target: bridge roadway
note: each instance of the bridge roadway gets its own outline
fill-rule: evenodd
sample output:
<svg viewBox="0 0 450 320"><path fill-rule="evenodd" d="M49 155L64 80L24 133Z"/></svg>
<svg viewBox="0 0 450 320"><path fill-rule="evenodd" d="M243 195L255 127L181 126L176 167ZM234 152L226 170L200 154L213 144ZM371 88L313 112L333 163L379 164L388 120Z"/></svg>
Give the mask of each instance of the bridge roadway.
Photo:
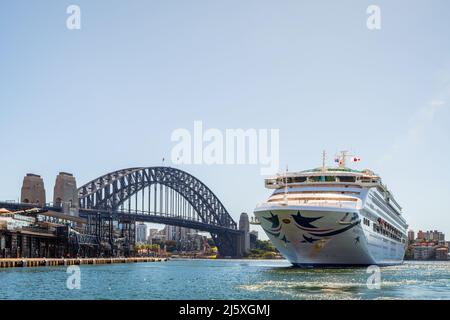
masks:
<svg viewBox="0 0 450 320"><path fill-rule="evenodd" d="M79 217L86 218L90 215L100 215L102 219L111 218L114 220L133 220L137 222L143 222L170 225L193 229L206 232L219 233L227 232L231 234L241 235L243 231L236 229L231 229L221 226L208 224L198 220L189 220L179 217L162 213L154 213L142 211L112 211L93 209L79 209Z"/></svg>
<svg viewBox="0 0 450 320"><path fill-rule="evenodd" d="M78 209L79 217L84 218L90 215L98 216L99 215L103 218L111 218L114 220L133 220L137 222L143 222L178 226L197 230L207 232L227 232L238 235L242 234L242 231L237 229L231 229L216 225L211 225L198 220L187 220L181 217L165 214L167 213L154 213L142 211L113 211L94 209ZM0 201L0 207L9 210L14 210L41 209L43 213L47 211L62 212L61 207L57 207L47 204L42 208L32 204L27 203L9 202Z"/></svg>

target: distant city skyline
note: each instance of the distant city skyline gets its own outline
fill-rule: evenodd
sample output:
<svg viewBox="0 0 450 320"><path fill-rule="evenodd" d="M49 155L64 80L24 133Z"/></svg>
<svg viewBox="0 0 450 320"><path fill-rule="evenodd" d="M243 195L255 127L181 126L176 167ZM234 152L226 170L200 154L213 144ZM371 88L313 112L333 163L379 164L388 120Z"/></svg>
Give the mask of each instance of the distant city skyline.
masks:
<svg viewBox="0 0 450 320"><path fill-rule="evenodd" d="M53 200L53 188L57 174L62 171L73 173L79 186L105 173L128 167L162 165L175 166L192 174L212 189L237 222L242 211L252 216L253 208L268 197L259 165L174 165L170 161L172 147L171 134L180 127L192 130L195 121L202 121L205 129L280 129L280 169L299 170L321 166L323 149L328 151L328 164L332 165L334 153L348 149L363 160L351 167L360 169L369 168L380 174L404 210L404 215L412 230L440 230L450 237L450 204L445 201L450 191L449 149L447 139L450 135L450 40L448 36L450 3L444 0L420 1L375 1L381 9L381 30L368 30L366 25L368 1L308 1L229 1L225 2L197 1L192 2L136 1L131 4L120 1L79 1L75 2L81 9L81 30L68 30L66 8L73 3L69 1L51 2L8 1L0 4L0 85L1 147L3 154L0 160L0 200L19 200L23 177L28 173L40 174L45 181L47 202Z"/></svg>

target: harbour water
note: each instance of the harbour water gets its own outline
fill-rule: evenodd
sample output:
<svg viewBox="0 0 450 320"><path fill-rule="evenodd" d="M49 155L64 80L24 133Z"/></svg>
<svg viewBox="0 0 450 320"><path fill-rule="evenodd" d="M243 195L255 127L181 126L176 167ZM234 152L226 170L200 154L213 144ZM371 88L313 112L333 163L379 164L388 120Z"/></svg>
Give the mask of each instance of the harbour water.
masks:
<svg viewBox="0 0 450 320"><path fill-rule="evenodd" d="M81 277L81 289L68 289L66 284L69 276L66 267L45 267L0 269L0 299L256 299L260 300L267 299L450 299L450 261L442 262L407 262L398 266L381 268L381 289L369 289L367 285L368 274L366 268L317 269L303 269L293 268L287 261L271 260L172 260L167 262L102 265L80 265Z"/></svg>

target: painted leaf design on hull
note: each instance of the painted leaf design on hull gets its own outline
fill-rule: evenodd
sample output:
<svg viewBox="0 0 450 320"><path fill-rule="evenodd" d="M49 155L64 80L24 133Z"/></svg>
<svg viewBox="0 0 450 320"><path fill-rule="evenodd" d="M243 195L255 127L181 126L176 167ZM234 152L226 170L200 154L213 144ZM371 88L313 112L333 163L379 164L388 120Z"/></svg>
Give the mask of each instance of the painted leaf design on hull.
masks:
<svg viewBox="0 0 450 320"><path fill-rule="evenodd" d="M306 243L304 242L313 243L320 240L321 239L315 239L311 237L307 237L306 235L303 235L303 239L305 239L301 242Z"/></svg>
<svg viewBox="0 0 450 320"><path fill-rule="evenodd" d="M271 211L270 213L271 217L262 217L265 219L271 223L272 223L271 229L278 229L280 226L280 222L278 216L279 215L274 215Z"/></svg>
<svg viewBox="0 0 450 320"><path fill-rule="evenodd" d="M263 229L264 231L269 234L277 238L280 236L280 232L276 232L276 233L270 231L264 228Z"/></svg>
<svg viewBox="0 0 450 320"><path fill-rule="evenodd" d="M292 215L292 216L297 224L298 225L304 228L315 229L317 229L317 227L311 224L313 222L317 220L323 218L321 217L317 217L311 218L305 217L301 215L300 211L298 211L296 215Z"/></svg>
<svg viewBox="0 0 450 320"><path fill-rule="evenodd" d="M315 236L320 237L333 236L344 232L348 230L349 230L354 227L360 223L360 221L358 221L356 222L351 224L343 228L326 233L317 234L317 233L310 232L310 234Z"/></svg>

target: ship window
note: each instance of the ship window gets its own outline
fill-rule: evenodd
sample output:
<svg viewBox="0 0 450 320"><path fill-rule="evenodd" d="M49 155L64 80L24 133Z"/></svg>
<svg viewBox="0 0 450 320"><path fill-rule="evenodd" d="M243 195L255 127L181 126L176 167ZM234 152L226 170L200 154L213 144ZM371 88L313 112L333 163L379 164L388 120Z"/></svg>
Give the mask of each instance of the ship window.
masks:
<svg viewBox="0 0 450 320"><path fill-rule="evenodd" d="M354 182L356 181L355 177L351 176L340 176L338 177L340 182Z"/></svg>
<svg viewBox="0 0 450 320"><path fill-rule="evenodd" d="M301 183L306 182L306 177L294 177L293 180L294 183Z"/></svg>
<svg viewBox="0 0 450 320"><path fill-rule="evenodd" d="M310 176L308 179L308 181L313 182L334 182L336 181L336 177L334 176Z"/></svg>

